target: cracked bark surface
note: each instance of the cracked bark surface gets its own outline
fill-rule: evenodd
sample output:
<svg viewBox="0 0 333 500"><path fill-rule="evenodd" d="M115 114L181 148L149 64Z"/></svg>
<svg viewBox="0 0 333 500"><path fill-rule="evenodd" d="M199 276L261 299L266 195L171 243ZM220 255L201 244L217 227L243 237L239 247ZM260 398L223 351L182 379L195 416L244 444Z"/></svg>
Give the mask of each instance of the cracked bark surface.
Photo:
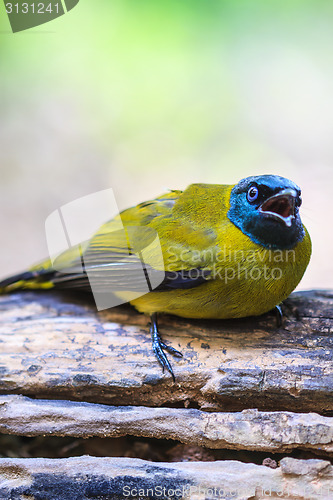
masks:
<svg viewBox="0 0 333 500"><path fill-rule="evenodd" d="M277 329L274 315L230 321L202 321L160 316L159 323L162 339L184 353L183 360L172 359L176 383L160 367L152 352L147 318L126 306L98 313L87 296L74 296L51 293L20 293L0 297L0 433L30 436L44 435L86 437L92 436L115 437L127 435L168 439L215 449L250 450L278 453L299 449L333 457L333 376L332 355L333 291L310 291L293 294L284 304L285 319L282 327ZM156 488L183 488L183 498L214 498L208 489L221 488L225 498L260 500L264 498L306 498L331 499L333 495L333 467L328 460L298 460L288 457L282 459L277 469L235 461L161 463L129 458L103 458L84 456L66 459L0 459L0 499L37 498L46 499L135 498L124 494L124 487L153 488L156 498L167 498L167 494L156 494Z"/></svg>
<svg viewBox="0 0 333 500"><path fill-rule="evenodd" d="M261 500L269 498L294 498L300 500L316 499L331 500L333 489L333 469L330 462L321 460L297 460L290 458L283 458L278 469L233 461L161 463L154 463L138 459L90 457L86 456L59 460L41 459L24 459L0 460L0 491L1 499L6 500L29 498L58 500L69 499L73 500L141 498L184 498L193 500L218 498L240 500Z"/></svg>
<svg viewBox="0 0 333 500"><path fill-rule="evenodd" d="M162 338L183 353L183 360L170 357L176 378L175 384L168 373L163 373L152 351L147 318L127 306L97 313L93 304L83 297L78 298L51 293L23 293L0 297L0 393L5 394L20 394L42 398L82 400L97 403L130 405L195 407L210 411L239 411L250 408L268 411L314 412L329 416L333 411L333 370L332 355L333 291L311 291L293 294L284 305L285 318L283 328L277 328L274 315L268 314L262 317L241 320L213 321L187 320L169 316L161 316L159 322Z"/></svg>
<svg viewBox="0 0 333 500"><path fill-rule="evenodd" d="M333 418L321 416L315 413L303 414L288 412L261 412L252 408L241 412L216 412L210 413L194 409L166 408L152 408L140 406L113 406L65 401L36 400L21 396L0 396L0 433L30 436L48 435L86 438L95 436L102 437L113 437L130 436L177 440L183 443L215 449L224 449L262 451L278 453L289 452L295 449L325 453L333 458Z"/></svg>

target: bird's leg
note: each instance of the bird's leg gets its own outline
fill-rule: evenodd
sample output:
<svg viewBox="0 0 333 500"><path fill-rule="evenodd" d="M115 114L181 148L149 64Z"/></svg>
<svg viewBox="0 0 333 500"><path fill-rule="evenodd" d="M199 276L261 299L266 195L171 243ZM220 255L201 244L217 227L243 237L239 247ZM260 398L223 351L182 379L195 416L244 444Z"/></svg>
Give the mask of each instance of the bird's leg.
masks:
<svg viewBox="0 0 333 500"><path fill-rule="evenodd" d="M150 331L152 338L152 344L153 350L158 360L162 366L164 371L165 367L169 371L172 376L174 383L175 381L175 377L170 363L166 355L163 350L164 349L175 356L182 357L182 353L172 347L165 344L161 339L160 335L158 331L157 318L157 313L153 313L151 316L151 320Z"/></svg>
<svg viewBox="0 0 333 500"><path fill-rule="evenodd" d="M275 307L276 319L277 328L280 328L282 326L283 320L283 314L282 309L280 305L276 305Z"/></svg>

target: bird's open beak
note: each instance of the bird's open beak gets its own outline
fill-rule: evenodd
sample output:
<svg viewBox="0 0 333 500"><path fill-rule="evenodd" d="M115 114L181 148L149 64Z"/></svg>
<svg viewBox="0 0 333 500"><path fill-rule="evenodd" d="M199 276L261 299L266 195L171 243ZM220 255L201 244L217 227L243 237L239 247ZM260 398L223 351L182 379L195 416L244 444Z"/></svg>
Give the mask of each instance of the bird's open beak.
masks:
<svg viewBox="0 0 333 500"><path fill-rule="evenodd" d="M286 189L269 198L259 207L259 211L266 216L279 220L283 221L287 227L291 227L294 217L295 219L295 202L297 195L296 191L292 189Z"/></svg>

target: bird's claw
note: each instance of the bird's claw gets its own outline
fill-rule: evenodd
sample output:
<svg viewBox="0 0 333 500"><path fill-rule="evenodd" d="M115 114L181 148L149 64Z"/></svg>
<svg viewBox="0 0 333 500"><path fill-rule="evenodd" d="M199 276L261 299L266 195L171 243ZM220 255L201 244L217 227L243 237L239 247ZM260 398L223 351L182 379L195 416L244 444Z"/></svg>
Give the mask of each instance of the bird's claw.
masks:
<svg viewBox="0 0 333 500"><path fill-rule="evenodd" d="M160 339L159 344L161 348L167 350L169 353L174 355L178 357L183 357L183 354L179 351L174 348L173 347L166 344Z"/></svg>
<svg viewBox="0 0 333 500"><path fill-rule="evenodd" d="M183 357L182 353L177 350L171 346L168 345L163 342L160 337L157 326L157 314L152 314L151 321L150 332L152 336L152 344L153 350L164 371L165 367L168 370L172 377L175 383L175 377L170 363L166 355L163 350L163 349L174 355L178 357Z"/></svg>
<svg viewBox="0 0 333 500"><path fill-rule="evenodd" d="M283 323L283 314L282 309L280 305L276 305L275 308L276 318L276 322L277 328L281 328L281 327Z"/></svg>

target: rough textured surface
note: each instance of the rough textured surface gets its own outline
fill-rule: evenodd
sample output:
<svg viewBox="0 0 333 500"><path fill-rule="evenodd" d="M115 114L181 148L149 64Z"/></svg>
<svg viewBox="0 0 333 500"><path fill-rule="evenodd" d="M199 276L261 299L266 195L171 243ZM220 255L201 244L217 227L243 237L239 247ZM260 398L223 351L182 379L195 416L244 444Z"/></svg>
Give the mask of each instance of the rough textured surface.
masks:
<svg viewBox="0 0 333 500"><path fill-rule="evenodd" d="M333 291L295 293L285 304L286 319L282 328L277 328L274 316L231 321L192 321L167 316L159 318L162 338L184 353L183 360L173 360L176 382L163 373L152 352L146 318L128 307L97 313L89 298L51 293L21 293L0 298L0 433L31 435L118 437L125 435L175 439L187 445L282 453L296 449L333 454L333 372L332 355ZM0 459L0 499L68 500L140 498L243 499L253 500L287 498L328 500L333 498L333 469L329 461L283 458L278 468L273 459L266 459L268 467L234 461L155 463L133 458L101 458L85 456L69 459Z"/></svg>
<svg viewBox="0 0 333 500"><path fill-rule="evenodd" d="M158 408L123 406L119 407L67 401L34 400L21 396L0 396L0 432L28 436L46 435L86 437L94 436L105 437L118 437L127 435L163 439L174 439L184 443L219 449L224 448L274 452L287 452L295 449L314 450L320 453L325 452L333 454L333 418L321 416L317 414L299 414L288 412L260 412L256 410L247 410L231 413L209 413L194 409Z"/></svg>
<svg viewBox="0 0 333 500"><path fill-rule="evenodd" d="M333 411L333 366L332 359L333 291L295 293L286 303L284 309L287 316L283 328L277 328L274 315L242 320L216 321L187 320L168 316L160 318L160 329L163 339L184 353L183 359L172 359L176 380L175 384L167 373L163 373L152 352L146 317L127 307L97 313L92 302L83 297L77 298L51 293L21 293L0 297L0 393L18 393L40 397L82 400L111 404L157 406L196 406L206 410L234 411L254 407L264 410L314 411L328 415Z"/></svg>
<svg viewBox="0 0 333 500"><path fill-rule="evenodd" d="M254 500L286 498L331 500L333 493L333 468L329 462L320 460L298 460L287 458L281 460L281 467L276 469L233 461L173 463L152 463L137 459L117 458L97 458L86 456L61 460L39 459L0 459L0 497L4 500L20 499L53 500L71 499L72 500L142 498L187 498L193 500L209 500L215 498L241 500Z"/></svg>

